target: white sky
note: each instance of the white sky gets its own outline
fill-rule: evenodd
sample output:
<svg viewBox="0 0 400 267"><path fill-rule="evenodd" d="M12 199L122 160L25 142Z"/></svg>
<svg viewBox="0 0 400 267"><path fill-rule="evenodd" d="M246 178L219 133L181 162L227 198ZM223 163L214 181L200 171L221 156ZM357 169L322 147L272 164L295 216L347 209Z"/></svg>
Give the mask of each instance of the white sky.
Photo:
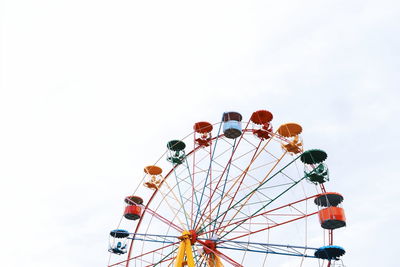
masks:
<svg viewBox="0 0 400 267"><path fill-rule="evenodd" d="M216 122L224 111L237 110L247 117L255 110L267 109L273 112L275 125L294 120L303 125L306 148L322 148L328 152L332 180L328 187L344 195L348 227L340 232L342 244L347 251L344 261L347 266L398 266L397 254L399 231L399 200L398 142L399 90L400 5L398 1L166 1L42 0L30 1L10 0L1 2L0 162L0 193L2 241L0 245L1 266L77 266L106 266L108 232L115 227L121 213L123 197L134 189L145 165L154 162L162 153L168 140L181 137L189 133L194 122L205 120Z"/></svg>

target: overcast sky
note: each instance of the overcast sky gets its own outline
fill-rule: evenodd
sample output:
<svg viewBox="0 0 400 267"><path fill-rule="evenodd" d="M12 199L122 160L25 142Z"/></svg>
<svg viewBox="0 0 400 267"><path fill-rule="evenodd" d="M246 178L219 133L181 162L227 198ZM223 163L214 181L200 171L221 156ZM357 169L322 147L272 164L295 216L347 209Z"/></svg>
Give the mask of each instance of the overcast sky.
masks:
<svg viewBox="0 0 400 267"><path fill-rule="evenodd" d="M122 199L137 186L143 167L155 161L164 151L166 142L189 133L194 122L202 120L217 122L224 111L236 110L248 118L254 110L267 109L273 112L275 125L292 120L303 124L305 148L322 148L328 152L331 175L329 190L343 193L348 225L340 234L341 245L348 251L344 259L347 266L398 266L399 208L400 179L398 170L399 92L400 3L394 0L368 1L173 1L37 0L33 1L3 0L0 7L1 19L0 158L0 193L2 241L0 245L1 266L65 267L103 266L107 264L108 233L118 222L123 208Z"/></svg>

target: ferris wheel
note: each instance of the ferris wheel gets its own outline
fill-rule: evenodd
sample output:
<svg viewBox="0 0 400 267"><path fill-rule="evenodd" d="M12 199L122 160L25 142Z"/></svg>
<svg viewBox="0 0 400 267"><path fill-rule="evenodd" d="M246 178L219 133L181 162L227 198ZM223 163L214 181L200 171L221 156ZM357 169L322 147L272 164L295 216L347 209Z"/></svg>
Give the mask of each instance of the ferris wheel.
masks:
<svg viewBox="0 0 400 267"><path fill-rule="evenodd" d="M211 267L238 266L344 266L341 260L346 251L334 243L333 231L346 225L345 215L342 207L343 195L325 190L325 183L329 181L329 170L326 163L327 153L319 149L303 150L302 127L296 123L284 123L275 130L272 125L273 114L266 110L260 110L253 113L248 120L242 121L242 115L237 112L224 112L221 121L214 124L203 121L194 123L193 132L184 138L167 142L165 153L153 164L145 167L141 183L132 194L124 199L125 205L118 228L110 232L109 259L108 266L167 266L182 267L207 266Z"/></svg>

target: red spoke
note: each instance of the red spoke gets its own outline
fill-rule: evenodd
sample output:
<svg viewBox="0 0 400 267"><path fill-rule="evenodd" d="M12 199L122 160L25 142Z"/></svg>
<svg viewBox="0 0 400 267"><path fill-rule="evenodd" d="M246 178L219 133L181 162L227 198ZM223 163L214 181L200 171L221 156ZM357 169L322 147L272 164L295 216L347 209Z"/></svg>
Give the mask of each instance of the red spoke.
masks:
<svg viewBox="0 0 400 267"><path fill-rule="evenodd" d="M286 207L289 207L293 205L310 199L319 196L319 194L317 194L294 202L275 208L253 216L248 217L244 219L239 220L212 230L210 231L201 233L201 235L207 234L208 233L217 231L221 229L225 229L226 227L231 226L237 224L246 222L246 221L257 217L262 216L280 209L282 209Z"/></svg>
<svg viewBox="0 0 400 267"><path fill-rule="evenodd" d="M163 247L150 251L134 257L130 258L128 256L128 259L123 261L118 262L108 266L109 267L115 266L126 262L128 263L130 261L134 259L136 259L149 254L152 253L157 252L155 251L161 250L174 245L179 244L180 241L170 244L167 245Z"/></svg>
<svg viewBox="0 0 400 267"><path fill-rule="evenodd" d="M160 263L170 261L174 259L175 259L175 257L171 257L171 258L163 260L157 263ZM154 264L149 264L151 265L146 265L146 267L154 266Z"/></svg>
<svg viewBox="0 0 400 267"><path fill-rule="evenodd" d="M147 208L146 210L151 214L157 218L161 221L165 223L169 226L170 226L181 233L181 232L185 231L183 229L175 224L164 217L158 214L154 211L150 210L152 209Z"/></svg>
<svg viewBox="0 0 400 267"><path fill-rule="evenodd" d="M242 134L239 139L236 145L233 150L231 155L222 173L213 191L212 192L203 212L202 212L198 222L194 229L196 229L201 225L202 219L204 216L208 206L211 206L212 199L219 186L220 182L221 182L226 171L228 167L232 161L234 155L240 143L243 138L243 134ZM248 128L249 122L248 122L245 128L246 129ZM210 216L211 218L211 213Z"/></svg>
<svg viewBox="0 0 400 267"><path fill-rule="evenodd" d="M274 165L269 171L262 181L259 183L260 185L265 182L268 178L269 176L275 168L280 162L283 158L285 156L286 152L284 152L280 158L277 161ZM239 208L232 218L229 221L229 223L233 220L242 209L247 203L254 195L256 191L252 191L248 197L247 197L245 201ZM266 145L265 145L263 149L264 149ZM223 228L224 229L227 227ZM227 211L229 211L228 209Z"/></svg>
<svg viewBox="0 0 400 267"><path fill-rule="evenodd" d="M248 166L243 172L243 176L240 181L236 191L235 192L233 196L232 198L231 196L231 200L226 210L229 210L244 180L251 165L257 154L259 148L262 142L262 139L256 148L256 149L253 155L249 165ZM222 218L220 223L218 227L220 227L223 221L224 221L227 214L228 213L225 213ZM228 190L227 194L228 194L230 190ZM268 143L270 141L269 139Z"/></svg>
<svg viewBox="0 0 400 267"><path fill-rule="evenodd" d="M230 241L234 240L247 236L263 231L271 229L294 221L306 218L307 217L314 215L318 213L318 212L319 211L304 215L300 217L279 223L275 225L271 226L261 229L254 231L238 236L228 239L226 239ZM221 241L217 244L223 243L226 241Z"/></svg>
<svg viewBox="0 0 400 267"><path fill-rule="evenodd" d="M204 241L198 240L196 241L201 244L207 247L207 250L211 250L210 251L224 259L230 263L234 266L241 267L243 267L244 266L240 264L235 261L226 255L216 249L214 250L208 247L206 243Z"/></svg>
<svg viewBox="0 0 400 267"><path fill-rule="evenodd" d="M135 233L137 232L146 213L146 211L148 208L150 204L156 195L158 191L158 189L157 188L151 196L147 204L146 205L141 217L138 222L137 226L136 227ZM178 165L175 165L167 174L162 180L159 185L160 188L164 182L173 172ZM129 248L128 255L128 260L130 257L134 242L132 241ZM198 149L202 147L200 146L199 146L195 148L190 152L186 155L188 156L195 152ZM129 261L130 260L126 261L126 267L129 267Z"/></svg>

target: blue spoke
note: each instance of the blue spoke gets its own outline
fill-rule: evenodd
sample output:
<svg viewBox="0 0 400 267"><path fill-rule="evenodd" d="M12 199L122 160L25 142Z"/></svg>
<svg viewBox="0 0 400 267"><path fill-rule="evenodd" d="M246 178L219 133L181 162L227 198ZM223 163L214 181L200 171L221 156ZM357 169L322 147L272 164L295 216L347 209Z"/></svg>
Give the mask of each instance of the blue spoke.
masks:
<svg viewBox="0 0 400 267"><path fill-rule="evenodd" d="M222 199L223 199L226 186L227 180L228 182L229 173L232 161L229 161L228 164L226 174L225 180L224 184L223 189L220 195L220 203L222 203ZM232 154L234 153L236 144L236 138L232 146ZM217 211L216 217L218 217L219 213L220 213L221 205L219 205ZM216 227L217 221L215 221L214 224L214 228ZM210 215L211 217L211 214Z"/></svg>
<svg viewBox="0 0 400 267"><path fill-rule="evenodd" d="M183 211L188 229L189 229L190 225L189 224L188 215L185 208L185 202L183 200L183 196L181 191L180 184L178 180L178 176L176 172L176 168L174 168L174 174L176 181L178 189L179 195L181 202L183 210ZM188 166L187 167L188 169Z"/></svg>
<svg viewBox="0 0 400 267"><path fill-rule="evenodd" d="M289 256L294 256L312 258L316 258L315 256L298 253L294 253L286 252L288 253L281 252L277 252L270 250L262 250L248 249L234 248L232 247L218 246L219 249L226 249L243 251L252 252L262 253L269 254L273 254Z"/></svg>
<svg viewBox="0 0 400 267"><path fill-rule="evenodd" d="M198 216L201 212L201 206L204 194L205 189L207 184L208 179L214 158L215 153L217 144L219 139L221 129L222 125L222 123L221 121L217 135L217 137L214 144L214 148L212 151L212 153L208 170L207 169L207 174L205 179L204 184L201 195L200 200L196 214L195 220L194 221L193 228L196 226L197 222Z"/></svg>

